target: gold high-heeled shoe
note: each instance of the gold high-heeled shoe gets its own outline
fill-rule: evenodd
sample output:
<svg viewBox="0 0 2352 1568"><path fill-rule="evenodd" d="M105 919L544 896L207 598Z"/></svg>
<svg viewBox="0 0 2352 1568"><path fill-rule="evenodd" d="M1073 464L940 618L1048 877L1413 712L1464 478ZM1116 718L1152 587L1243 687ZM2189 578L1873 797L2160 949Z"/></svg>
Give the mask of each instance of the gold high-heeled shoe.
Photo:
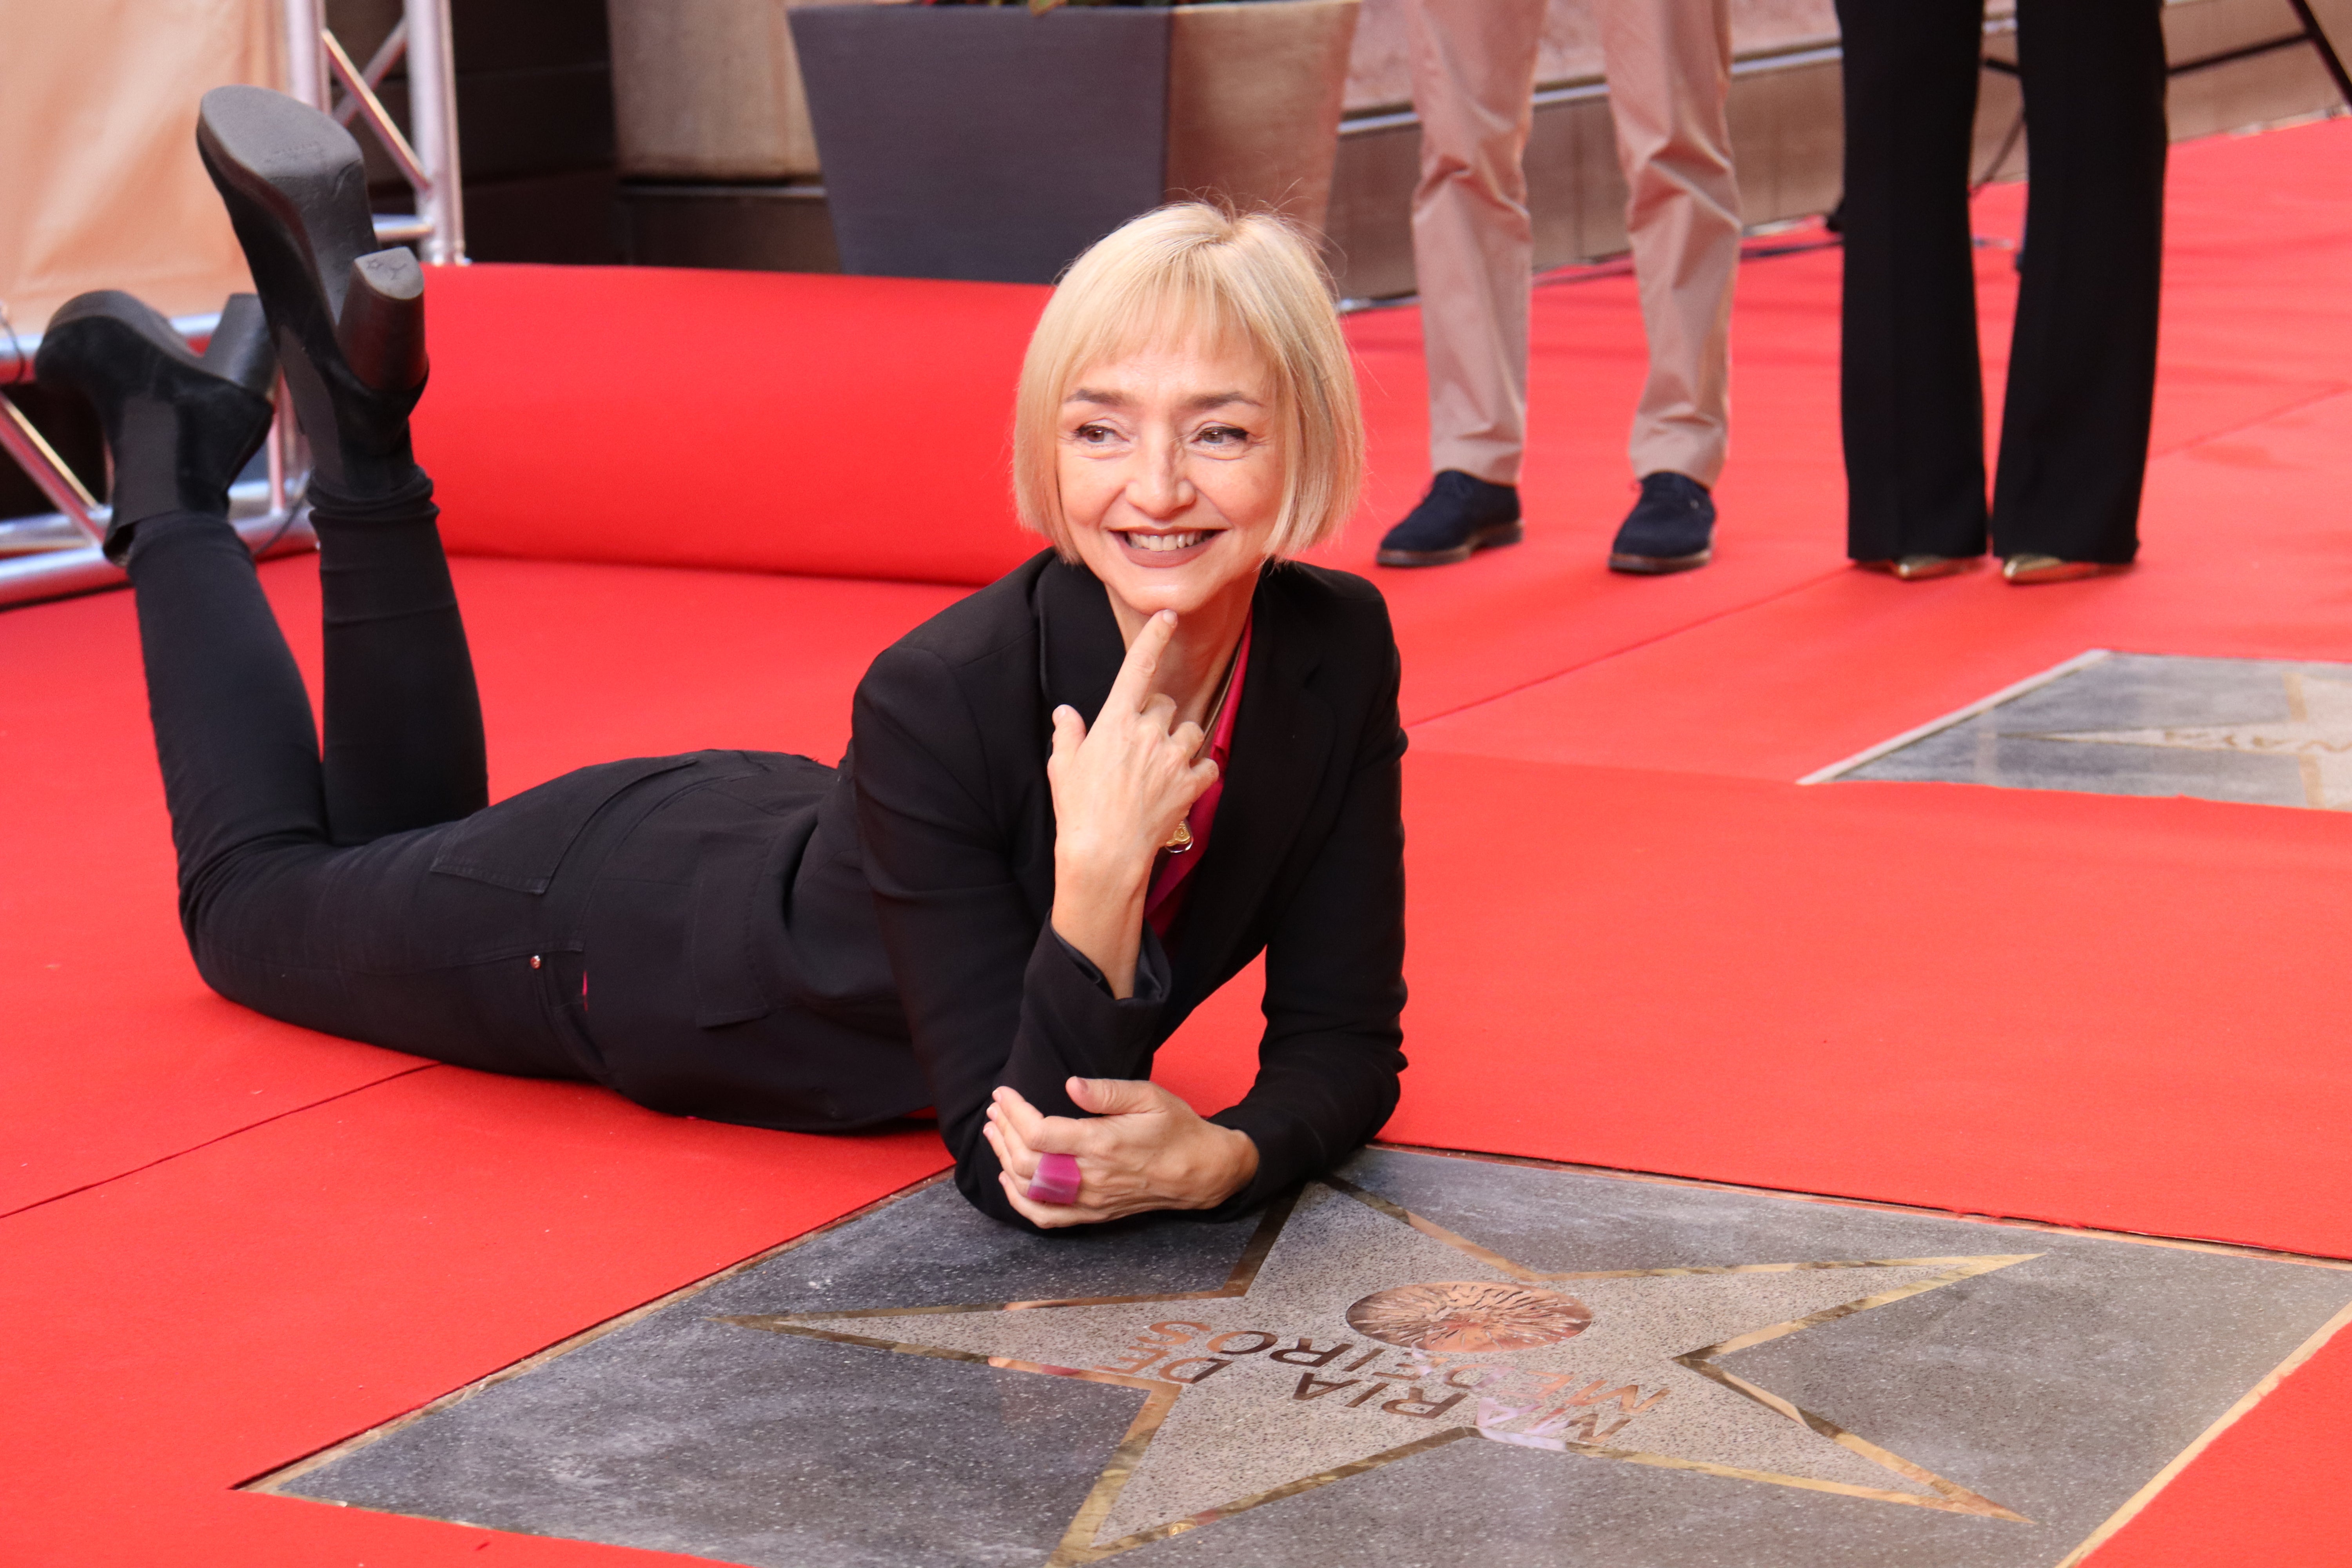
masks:
<svg viewBox="0 0 2352 1568"><path fill-rule="evenodd" d="M2037 552L2022 552L2005 558L2001 570L2002 577L2011 584L2027 585L2071 581L2119 571L2121 567L2098 563L2070 561L2051 554Z"/></svg>
<svg viewBox="0 0 2352 1568"><path fill-rule="evenodd" d="M1980 559L1977 557L1948 557L1921 553L1874 561L1859 561L1854 563L1867 570L1878 571L1905 581L1923 580L1950 575L1975 569Z"/></svg>

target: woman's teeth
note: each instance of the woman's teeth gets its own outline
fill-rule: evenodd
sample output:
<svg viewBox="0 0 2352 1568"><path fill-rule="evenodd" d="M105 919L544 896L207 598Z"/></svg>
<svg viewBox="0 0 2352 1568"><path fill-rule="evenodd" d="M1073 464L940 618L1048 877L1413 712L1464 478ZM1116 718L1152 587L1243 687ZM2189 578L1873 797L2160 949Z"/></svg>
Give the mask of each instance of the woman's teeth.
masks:
<svg viewBox="0 0 2352 1568"><path fill-rule="evenodd" d="M1174 533L1152 534L1131 531L1126 534L1128 541L1137 548L1152 552L1173 552L1190 548L1202 542L1208 535L1205 530Z"/></svg>

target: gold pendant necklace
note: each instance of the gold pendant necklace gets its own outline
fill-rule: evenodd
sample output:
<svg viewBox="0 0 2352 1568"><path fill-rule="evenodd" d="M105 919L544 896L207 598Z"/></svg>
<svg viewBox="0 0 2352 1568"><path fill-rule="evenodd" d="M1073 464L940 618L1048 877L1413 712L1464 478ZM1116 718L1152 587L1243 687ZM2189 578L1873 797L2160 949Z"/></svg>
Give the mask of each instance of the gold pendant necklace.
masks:
<svg viewBox="0 0 2352 1568"><path fill-rule="evenodd" d="M1202 750L1213 744L1213 736L1238 668L1240 649L1237 644L1234 656L1230 659L1215 700L1203 725ZM1193 847L1194 839L1187 820L1180 819L1172 834L1160 847L1163 851L1171 854L1184 853ZM1197 750L1194 754L1196 761L1200 753Z"/></svg>

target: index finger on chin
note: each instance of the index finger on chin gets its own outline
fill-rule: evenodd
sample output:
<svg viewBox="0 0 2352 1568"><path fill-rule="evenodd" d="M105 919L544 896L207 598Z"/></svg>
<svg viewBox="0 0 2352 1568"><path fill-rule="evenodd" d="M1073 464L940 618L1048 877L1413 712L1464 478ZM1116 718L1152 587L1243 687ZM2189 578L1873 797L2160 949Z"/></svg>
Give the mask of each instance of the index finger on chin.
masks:
<svg viewBox="0 0 2352 1568"><path fill-rule="evenodd" d="M1161 611L1149 617L1129 647L1105 706L1105 711L1129 713L1141 710L1160 657L1172 636L1177 618L1173 611Z"/></svg>

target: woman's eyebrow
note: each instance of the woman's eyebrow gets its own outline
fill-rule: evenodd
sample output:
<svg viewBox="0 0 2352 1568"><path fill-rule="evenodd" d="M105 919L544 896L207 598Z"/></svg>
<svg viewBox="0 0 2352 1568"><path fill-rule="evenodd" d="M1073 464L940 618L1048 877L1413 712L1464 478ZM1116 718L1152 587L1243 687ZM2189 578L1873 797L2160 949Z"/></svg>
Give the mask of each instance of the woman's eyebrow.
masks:
<svg viewBox="0 0 2352 1568"><path fill-rule="evenodd" d="M1181 405L1185 412L1199 412L1234 404L1255 407L1263 406L1258 400L1237 389L1201 394L1186 399ZM1082 386L1073 390L1065 399L1066 404L1082 404L1121 408L1132 406L1135 400L1127 394L1110 390L1098 390Z"/></svg>
<svg viewBox="0 0 2352 1568"><path fill-rule="evenodd" d="M1201 393L1195 397L1185 397L1182 407L1186 414L1204 414L1211 409L1221 409L1235 403L1256 410L1266 406L1247 393ZM1077 402L1100 409L1131 409L1137 402L1126 393L1112 393L1083 385L1061 400L1064 407Z"/></svg>

